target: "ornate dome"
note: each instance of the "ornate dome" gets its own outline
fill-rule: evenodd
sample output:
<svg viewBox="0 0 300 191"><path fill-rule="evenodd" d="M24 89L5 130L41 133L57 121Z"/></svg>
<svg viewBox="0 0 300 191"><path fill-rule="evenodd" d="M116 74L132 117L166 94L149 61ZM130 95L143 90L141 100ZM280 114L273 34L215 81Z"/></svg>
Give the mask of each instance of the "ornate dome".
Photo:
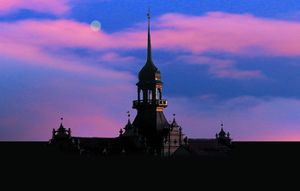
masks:
<svg viewBox="0 0 300 191"><path fill-rule="evenodd" d="M156 74L160 73L160 72L156 66L155 66L151 60L147 60L146 64L145 65L141 70L139 73L139 81L142 82L148 82L155 81L155 78Z"/></svg>

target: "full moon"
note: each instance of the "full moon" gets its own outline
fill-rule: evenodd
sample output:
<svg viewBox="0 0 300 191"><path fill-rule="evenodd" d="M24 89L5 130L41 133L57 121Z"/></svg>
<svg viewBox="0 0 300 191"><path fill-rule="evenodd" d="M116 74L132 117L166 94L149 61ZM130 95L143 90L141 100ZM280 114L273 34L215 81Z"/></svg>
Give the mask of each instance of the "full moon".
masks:
<svg viewBox="0 0 300 191"><path fill-rule="evenodd" d="M96 32L100 30L101 28L101 23L97 20L93 20L90 25L91 30Z"/></svg>

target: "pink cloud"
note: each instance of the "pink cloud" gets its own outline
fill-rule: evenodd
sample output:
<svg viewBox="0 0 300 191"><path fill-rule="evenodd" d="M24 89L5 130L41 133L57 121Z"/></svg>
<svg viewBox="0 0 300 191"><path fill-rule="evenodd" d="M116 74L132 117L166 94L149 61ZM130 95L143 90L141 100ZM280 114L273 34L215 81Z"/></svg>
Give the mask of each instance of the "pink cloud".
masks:
<svg viewBox="0 0 300 191"><path fill-rule="evenodd" d="M32 20L24 20L19 22L11 23L1 23L0 26L4 29L0 31L2 36L1 42L5 42L9 43L12 42L20 44L37 46L47 48L86 48L90 49L111 48L112 40L108 35L101 31L97 33L90 30L89 25L84 23L80 23L75 21L69 20L38 20L40 21ZM23 31L21 33L17 31Z"/></svg>
<svg viewBox="0 0 300 191"><path fill-rule="evenodd" d="M49 1L33 0L1 0L0 7L0 15L2 14L6 14L19 10L23 9L30 10L38 12L53 13L51 14L59 15L63 14L69 11L70 8L68 4L68 0L53 0Z"/></svg>
<svg viewBox="0 0 300 191"><path fill-rule="evenodd" d="M189 64L194 64L205 65L209 66L209 71L213 76L221 78L234 78L238 79L247 78L254 78L263 77L263 76L260 71L254 70L239 70L235 68L235 64L233 60L223 59L221 59L210 57L198 55L189 55L187 56L179 56L176 60L182 61Z"/></svg>
<svg viewBox="0 0 300 191"><path fill-rule="evenodd" d="M153 23L153 47L168 50L177 50L188 51L194 53L201 53L207 51L219 51L233 53L261 54L290 56L299 55L300 46L299 39L300 23L260 18L249 15L242 15L213 12L203 16L190 16L178 14L167 14L160 17ZM1 23L2 35L22 43L51 47L77 47L97 50L122 49L138 49L145 48L146 33L145 28L137 27L113 33L107 33L103 30L97 33L90 30L88 24L78 22L70 20L44 20L42 21L28 20L11 23ZM18 33L21 29L23 33Z"/></svg>
<svg viewBox="0 0 300 191"><path fill-rule="evenodd" d="M1 55L18 60L23 61L23 63L30 65L36 65L41 67L45 67L62 70L75 73L86 74L100 77L113 78L120 78L129 80L133 77L128 73L124 72L120 72L112 70L99 66L95 67L88 65L83 65L82 62L92 62L92 60L86 59L81 59L77 57L67 56L55 56L48 53L42 49L36 46L30 45L20 44L11 42L7 43L0 40L0 55Z"/></svg>
<svg viewBox="0 0 300 191"><path fill-rule="evenodd" d="M133 84L125 80L119 79L110 80L110 78L96 79L92 77L87 79L98 83L92 83L86 82L86 76L82 77L77 77L71 80L64 75L55 75L55 77L47 75L45 76L39 76L38 80L30 81L30 85L25 85L26 89L22 91L22 95L4 97L5 102L10 104L6 104L0 105L5 108L0 111L0 140L48 140L51 135L52 128L58 128L60 121L60 117L64 117L64 124L66 128L71 128L74 136L99 137L116 137L120 128L123 128L127 121L126 111L131 108L131 98L135 93ZM9 90L14 91L20 87L12 86ZM21 81L25 78L28 78L25 73L22 79L14 79ZM30 76L36 74L31 72Z"/></svg>
<svg viewBox="0 0 300 191"><path fill-rule="evenodd" d="M158 46L161 47L182 49L198 53L205 51L219 51L233 53L278 55L291 56L299 55L300 45L299 46L300 32L300 23L285 21L268 19L256 17L248 14L231 14L219 12L212 12L202 16L190 16L179 14L166 14L159 18L157 24L157 31L159 38Z"/></svg>
<svg viewBox="0 0 300 191"><path fill-rule="evenodd" d="M201 56L201 53L208 51L218 51L236 54L282 56L295 56L299 55L300 49L300 23L260 18L245 14L243 15L215 12L200 16L191 16L179 14L166 14L153 21L153 47L162 50L188 52L192 55L183 59L190 60L195 64L205 64L209 66L209 71L214 77L229 78L244 78L263 77L260 71L254 70L239 70L232 60L224 60L208 57ZM120 62L131 62L135 58L128 56L121 56L117 52L121 50L138 49L145 49L146 35L145 27L136 26L132 28L113 33L108 33L103 30L96 32L91 31L88 24L70 20L23 20L15 22L1 22L0 25L0 55L11 58L23 60L27 63L33 63L41 65L46 65L54 68L76 72L95 73L101 74L101 70L93 70L96 68L86 65L81 64L86 61L79 58L80 62L76 62L78 56L58 55L54 53L66 48L70 49L75 48L81 48L94 51L101 51L100 57L100 61L113 63ZM11 5L6 2L1 6L11 7L16 1L12 1ZM55 5L60 3L52 3Z"/></svg>
<svg viewBox="0 0 300 191"><path fill-rule="evenodd" d="M300 38L300 24L296 22L274 20L259 18L249 15L242 15L222 13L209 13L203 16L190 16L178 14L166 14L154 21L153 38L153 47L170 50L176 50L189 51L195 53L200 53L213 50L234 53L248 53L257 54L286 55L288 56L299 55L300 46L298 41ZM85 48L97 50L143 48L144 50L146 41L145 29L137 28L109 34L104 32L103 30L98 33L91 31L88 24L78 22L70 20L44 20L40 21L30 20L26 20L12 23L0 23L1 29L2 41L6 39L23 44L27 44L45 47L60 48L73 47ZM254 50L260 49L260 51L254 51Z"/></svg>
<svg viewBox="0 0 300 191"><path fill-rule="evenodd" d="M92 63L96 61L89 58L82 58L76 55L56 54L64 48L84 48L97 49L97 43L101 44L103 41L101 38L101 34L96 34L89 29L88 25L67 20L49 21L33 21L29 20L27 21L21 21L14 24L10 23L0 23L0 27L4 29L0 31L0 55L16 60L23 61L24 64L37 65L43 67L48 67L65 71L91 75L112 78L132 79L131 75L125 72L120 72L112 70L99 66L95 67L88 64L82 64L88 62ZM121 57L117 57L113 57L120 60L124 58ZM24 31L21 33L17 31ZM104 39L108 39L105 36Z"/></svg>
<svg viewBox="0 0 300 191"><path fill-rule="evenodd" d="M120 62L123 63L128 63L133 62L137 59L135 57L131 56L121 56L118 54L114 52L110 52L103 54L100 58L101 61L111 62L120 63Z"/></svg>
<svg viewBox="0 0 300 191"><path fill-rule="evenodd" d="M57 112L49 111L47 107L42 113L38 114L34 112L35 116L39 118L34 120L33 119L29 120L18 115L18 119L14 118L14 122L7 120L13 120L7 118L0 121L7 123L2 123L0 140L5 141L48 141L51 137L51 133L53 128L57 129L60 124L60 116ZM118 132L120 128L123 128L126 122L126 118L124 116L124 121L118 121L113 117L106 114L103 112L99 111L88 115L82 112L72 113L65 113L63 123L65 128L71 128L73 136L82 137L114 137L118 136Z"/></svg>
<svg viewBox="0 0 300 191"><path fill-rule="evenodd" d="M48 67L75 73L106 77L110 79L117 78L121 78L125 80L129 80L133 79L131 74L110 69L104 66L103 62L118 62L118 64L126 62L131 62L135 60L135 58L131 56L123 56L111 51L99 53L101 59L96 59L85 57L81 57L75 54L58 54L66 48L83 48L95 51L106 50L110 49L114 43L112 37L102 31L97 33L90 30L89 25L69 20L47 20L41 21L27 20L14 23L0 23L0 27L4 29L0 31L0 55L16 60L22 61L24 64L37 65L41 67ZM101 63L97 65L89 63ZM23 31L21 33L17 31Z"/></svg>
<svg viewBox="0 0 300 191"><path fill-rule="evenodd" d="M300 101L296 99L276 98L258 98L247 96L245 97L239 97L224 101L218 101L213 97L204 100L199 98L172 98L168 100L169 104L167 112L167 116L171 116L171 113L175 112L177 117L177 121L182 127L185 134L189 137L201 137L212 138L220 129L220 124L223 120L225 130L230 132L235 141L300 141L300 131L299 126L300 122L299 113ZM192 101L193 105L190 104Z"/></svg>
<svg viewBox="0 0 300 191"><path fill-rule="evenodd" d="M210 69L211 73L214 73L217 77L224 78L245 79L243 78L254 78L263 77L262 73L259 71L255 70L251 71L251 70L246 71L234 69L233 68L218 70L214 70L216 69L212 68Z"/></svg>
<svg viewBox="0 0 300 191"><path fill-rule="evenodd" d="M72 118L68 119L69 123L69 125L73 130L74 136L91 137L117 137L118 135L119 129L124 127L126 122L126 120L124 116L124 121L118 121L114 118L110 116L108 116L104 113L101 114L103 115L85 116L72 116ZM77 119L80 118L80 120ZM85 127L87 128L82 128Z"/></svg>

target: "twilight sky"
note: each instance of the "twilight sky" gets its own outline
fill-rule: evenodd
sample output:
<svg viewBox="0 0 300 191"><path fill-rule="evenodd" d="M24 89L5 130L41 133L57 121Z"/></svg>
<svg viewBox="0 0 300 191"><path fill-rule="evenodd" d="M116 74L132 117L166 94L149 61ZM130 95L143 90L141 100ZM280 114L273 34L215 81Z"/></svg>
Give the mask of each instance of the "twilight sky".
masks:
<svg viewBox="0 0 300 191"><path fill-rule="evenodd" d="M88 1L80 0L0 0L0 140L48 140L51 135L51 129L59 127L60 117L64 117L64 127L71 128L74 136L96 136L100 137L117 136L119 129L124 127L127 120L126 111L130 110L132 121L136 112L131 108L132 100L136 99L136 91L137 73L146 62L146 12L150 5L152 14L152 36L153 58L155 65L161 69L164 86L163 95L168 101L169 106L165 111L166 117L171 121L173 112L187 137L196 137L211 138L220 130L220 121L224 122L225 131L230 131L234 140L300 141L300 38L300 0L213 0L92 0ZM90 24L94 20L101 22L101 30L91 30Z"/></svg>

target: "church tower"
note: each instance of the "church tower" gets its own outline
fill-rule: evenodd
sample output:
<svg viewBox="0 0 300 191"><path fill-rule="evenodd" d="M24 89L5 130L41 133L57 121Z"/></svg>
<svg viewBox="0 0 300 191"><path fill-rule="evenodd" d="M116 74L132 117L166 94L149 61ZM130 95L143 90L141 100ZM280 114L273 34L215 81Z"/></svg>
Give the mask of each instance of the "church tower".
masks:
<svg viewBox="0 0 300 191"><path fill-rule="evenodd" d="M148 29L147 52L147 59L146 63L140 71L139 74L139 80L137 84L137 100L133 100L133 108L137 110L137 115L133 122L133 126L138 129L138 133L145 143L147 148L150 153L156 153L160 155L163 144L164 137L167 135L170 126L163 113L163 109L167 107L167 101L162 98L162 90L163 84L161 80L161 74L158 68L154 64L152 60L151 40L150 27L150 15L149 11L147 15L148 19Z"/></svg>

